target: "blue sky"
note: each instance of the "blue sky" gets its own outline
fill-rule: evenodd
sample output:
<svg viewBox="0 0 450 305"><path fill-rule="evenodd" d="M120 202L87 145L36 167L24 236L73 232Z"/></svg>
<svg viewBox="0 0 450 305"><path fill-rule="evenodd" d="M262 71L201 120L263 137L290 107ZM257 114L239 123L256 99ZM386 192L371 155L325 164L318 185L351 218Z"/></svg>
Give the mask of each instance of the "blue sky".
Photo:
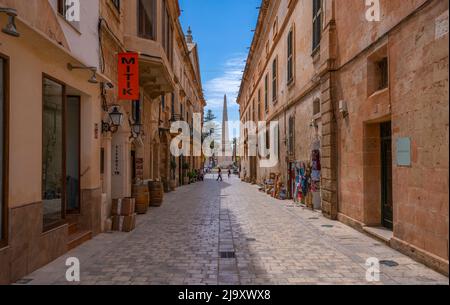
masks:
<svg viewBox="0 0 450 305"><path fill-rule="evenodd" d="M203 87L208 105L206 109L212 109L221 123L224 93L228 95L229 120L239 120L239 110L236 100L243 71L245 67L245 61L253 35L252 29L255 28L258 15L257 7L261 5L261 0L179 0L182 12L181 21L184 32L191 26L194 39L198 44Z"/></svg>

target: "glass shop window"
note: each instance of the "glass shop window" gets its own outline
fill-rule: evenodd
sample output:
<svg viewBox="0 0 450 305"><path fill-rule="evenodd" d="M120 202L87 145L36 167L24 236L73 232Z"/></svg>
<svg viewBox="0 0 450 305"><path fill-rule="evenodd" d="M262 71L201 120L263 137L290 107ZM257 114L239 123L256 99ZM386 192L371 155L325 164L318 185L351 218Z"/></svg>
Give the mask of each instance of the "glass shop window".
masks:
<svg viewBox="0 0 450 305"><path fill-rule="evenodd" d="M64 211L63 207L65 192L63 163L64 165L63 133L64 93L64 86L48 78L44 78L43 85L43 111L42 134L42 188L43 210L43 217L44 229L53 226L62 220L64 216Z"/></svg>

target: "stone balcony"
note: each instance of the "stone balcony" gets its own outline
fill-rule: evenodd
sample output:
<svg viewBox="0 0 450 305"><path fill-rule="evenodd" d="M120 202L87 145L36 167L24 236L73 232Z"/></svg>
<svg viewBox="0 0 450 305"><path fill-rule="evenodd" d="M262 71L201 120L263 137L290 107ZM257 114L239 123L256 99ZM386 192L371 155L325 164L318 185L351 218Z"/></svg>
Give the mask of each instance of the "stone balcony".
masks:
<svg viewBox="0 0 450 305"><path fill-rule="evenodd" d="M168 59L164 50L159 42L143 38L133 35L125 35L124 39L125 47L130 52L135 52L139 54L140 84L151 98L155 98L163 94L173 92L175 87L175 80L170 61Z"/></svg>

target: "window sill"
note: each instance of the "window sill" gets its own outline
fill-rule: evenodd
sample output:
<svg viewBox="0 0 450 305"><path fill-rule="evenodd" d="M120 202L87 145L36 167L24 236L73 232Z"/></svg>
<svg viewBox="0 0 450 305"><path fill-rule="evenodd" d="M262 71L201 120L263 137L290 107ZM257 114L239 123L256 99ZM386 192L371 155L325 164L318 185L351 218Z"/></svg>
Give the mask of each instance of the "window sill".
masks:
<svg viewBox="0 0 450 305"><path fill-rule="evenodd" d="M294 87L295 83L295 78L292 78L291 80L287 82L287 85L288 89L292 89Z"/></svg>
<svg viewBox="0 0 450 305"><path fill-rule="evenodd" d="M387 87L376 91L368 96L368 99L370 99L382 94L388 91L389 89L389 87Z"/></svg>
<svg viewBox="0 0 450 305"><path fill-rule="evenodd" d="M8 251L6 250L10 249L10 245L7 242L3 241L4 242L0 242L0 252L4 251Z"/></svg>
<svg viewBox="0 0 450 305"><path fill-rule="evenodd" d="M156 40L152 37L142 34L138 33L137 37L144 40L155 41L156 43Z"/></svg>
<svg viewBox="0 0 450 305"><path fill-rule="evenodd" d="M316 48L312 50L311 56L315 57L314 56L320 51L320 43Z"/></svg>
<svg viewBox="0 0 450 305"><path fill-rule="evenodd" d="M311 54L311 56L313 59L313 63L316 63L320 58L320 45L314 49Z"/></svg>
<svg viewBox="0 0 450 305"><path fill-rule="evenodd" d="M66 222L64 219L53 224L46 226L44 226L42 234L48 234L57 230L61 229L66 226L68 226L67 220Z"/></svg>

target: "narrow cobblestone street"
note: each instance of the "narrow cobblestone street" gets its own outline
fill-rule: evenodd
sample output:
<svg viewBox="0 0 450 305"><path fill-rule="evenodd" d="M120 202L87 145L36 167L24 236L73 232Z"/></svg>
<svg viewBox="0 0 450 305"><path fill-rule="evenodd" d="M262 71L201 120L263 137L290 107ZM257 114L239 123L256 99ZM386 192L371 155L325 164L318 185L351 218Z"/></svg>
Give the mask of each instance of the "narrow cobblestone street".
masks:
<svg viewBox="0 0 450 305"><path fill-rule="evenodd" d="M392 260L398 263L397 267L382 266L381 284L448 284L448 279L382 244L340 223L327 220L318 213L294 206L287 201L275 200L257 191L256 187L241 182L236 178L219 183L209 177L205 182L187 186L167 195L164 205L160 208L152 208L146 216L139 216L136 230L131 233L102 234L27 277L31 284L68 284L65 279L66 267L65 262L68 257L78 257L81 264L81 284L189 284L271 284L367 284L365 263L368 258L375 257L381 260ZM235 252L235 257L221 258L219 252Z"/></svg>

